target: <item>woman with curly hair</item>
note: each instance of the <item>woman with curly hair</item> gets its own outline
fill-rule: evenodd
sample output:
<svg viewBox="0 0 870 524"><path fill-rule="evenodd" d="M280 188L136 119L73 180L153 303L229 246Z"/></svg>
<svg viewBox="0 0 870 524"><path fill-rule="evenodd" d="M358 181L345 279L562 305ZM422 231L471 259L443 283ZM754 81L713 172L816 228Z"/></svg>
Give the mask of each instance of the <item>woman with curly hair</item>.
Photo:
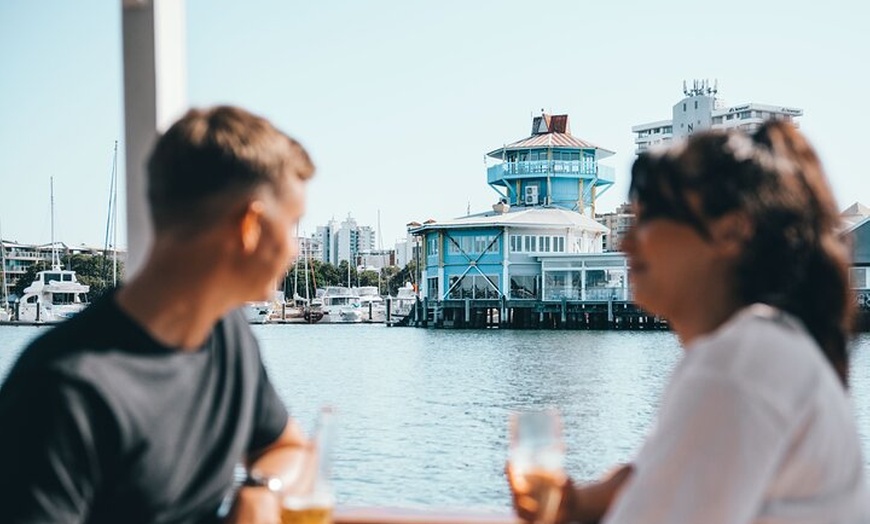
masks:
<svg viewBox="0 0 870 524"><path fill-rule="evenodd" d="M649 312L666 318L686 351L662 397L656 423L631 465L622 467L602 481L581 486L565 483L558 521L565 522L658 523L870 523L870 494L866 488L864 460L847 389L849 338L855 304L848 285L849 244L839 233L838 211L819 160L812 147L791 123L771 120L754 133L713 131L696 134L665 149L641 154L633 164L630 196L637 220L621 246L628 257L635 302ZM538 516L533 486L508 474L519 516L533 520Z"/></svg>

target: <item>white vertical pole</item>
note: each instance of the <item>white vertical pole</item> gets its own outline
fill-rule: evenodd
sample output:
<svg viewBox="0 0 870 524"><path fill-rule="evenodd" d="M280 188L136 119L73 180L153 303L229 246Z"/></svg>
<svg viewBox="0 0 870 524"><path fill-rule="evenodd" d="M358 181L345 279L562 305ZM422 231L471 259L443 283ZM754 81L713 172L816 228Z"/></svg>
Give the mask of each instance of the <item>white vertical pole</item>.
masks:
<svg viewBox="0 0 870 524"><path fill-rule="evenodd" d="M127 220L128 253L126 275L128 279L139 270L144 262L151 242L152 231L146 203L145 161L157 135L168 127L187 107L186 81L185 0L122 0L124 76Z"/></svg>
<svg viewBox="0 0 870 524"><path fill-rule="evenodd" d="M502 252L502 276L500 286L500 291L501 295L510 298L509 266L510 262L509 259L512 254L509 248L509 230L508 226L505 226L503 231Z"/></svg>

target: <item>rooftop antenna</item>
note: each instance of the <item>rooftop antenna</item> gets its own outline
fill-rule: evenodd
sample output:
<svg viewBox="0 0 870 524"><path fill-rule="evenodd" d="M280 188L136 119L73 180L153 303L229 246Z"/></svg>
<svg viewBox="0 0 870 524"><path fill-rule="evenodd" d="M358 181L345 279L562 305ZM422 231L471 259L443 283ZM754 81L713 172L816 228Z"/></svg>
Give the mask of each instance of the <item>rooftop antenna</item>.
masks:
<svg viewBox="0 0 870 524"><path fill-rule="evenodd" d="M466 216L470 216L470 201L471 200L467 201L467 205Z"/></svg>
<svg viewBox="0 0 870 524"><path fill-rule="evenodd" d="M689 92L687 86L686 80L684 78L683 83L683 91L685 96L689 96Z"/></svg>

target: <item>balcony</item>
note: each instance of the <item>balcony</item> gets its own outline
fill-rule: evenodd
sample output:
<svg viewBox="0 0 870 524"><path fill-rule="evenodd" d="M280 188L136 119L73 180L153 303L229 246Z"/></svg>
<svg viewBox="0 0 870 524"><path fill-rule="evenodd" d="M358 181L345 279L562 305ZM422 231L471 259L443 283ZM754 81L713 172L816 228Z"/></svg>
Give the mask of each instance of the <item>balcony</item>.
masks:
<svg viewBox="0 0 870 524"><path fill-rule="evenodd" d="M588 160L575 161L545 160L532 161L507 162L489 167L487 171L487 183L492 184L507 185L507 181L535 177L560 177L596 180L596 185L610 185L616 180L613 167L598 164L594 161Z"/></svg>

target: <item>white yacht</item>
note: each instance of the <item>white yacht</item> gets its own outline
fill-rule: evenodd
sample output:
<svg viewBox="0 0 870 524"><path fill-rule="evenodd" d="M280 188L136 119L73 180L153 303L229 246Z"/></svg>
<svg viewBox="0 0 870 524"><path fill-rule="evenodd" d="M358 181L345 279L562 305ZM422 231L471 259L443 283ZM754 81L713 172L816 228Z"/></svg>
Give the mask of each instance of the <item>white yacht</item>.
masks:
<svg viewBox="0 0 870 524"><path fill-rule="evenodd" d="M357 323L363 321L363 312L359 295L353 290L347 287L339 286L328 286L321 297L323 317L321 322L328 323Z"/></svg>
<svg viewBox="0 0 870 524"><path fill-rule="evenodd" d="M412 284L407 283L404 287L399 288L395 297L391 297L391 320L396 320L406 316L411 312L418 299L418 295Z"/></svg>
<svg viewBox="0 0 870 524"><path fill-rule="evenodd" d="M19 302L17 320L23 322L35 322L52 323L66 320L82 310L87 306L87 295L90 287L77 281L75 272L71 270L62 270L58 264L53 269L38 272L35 279L31 285L24 289L24 293Z"/></svg>
<svg viewBox="0 0 870 524"><path fill-rule="evenodd" d="M384 322L386 319L386 307L384 299L379 295L377 286L360 286L357 290L360 300L363 318L367 322Z"/></svg>

